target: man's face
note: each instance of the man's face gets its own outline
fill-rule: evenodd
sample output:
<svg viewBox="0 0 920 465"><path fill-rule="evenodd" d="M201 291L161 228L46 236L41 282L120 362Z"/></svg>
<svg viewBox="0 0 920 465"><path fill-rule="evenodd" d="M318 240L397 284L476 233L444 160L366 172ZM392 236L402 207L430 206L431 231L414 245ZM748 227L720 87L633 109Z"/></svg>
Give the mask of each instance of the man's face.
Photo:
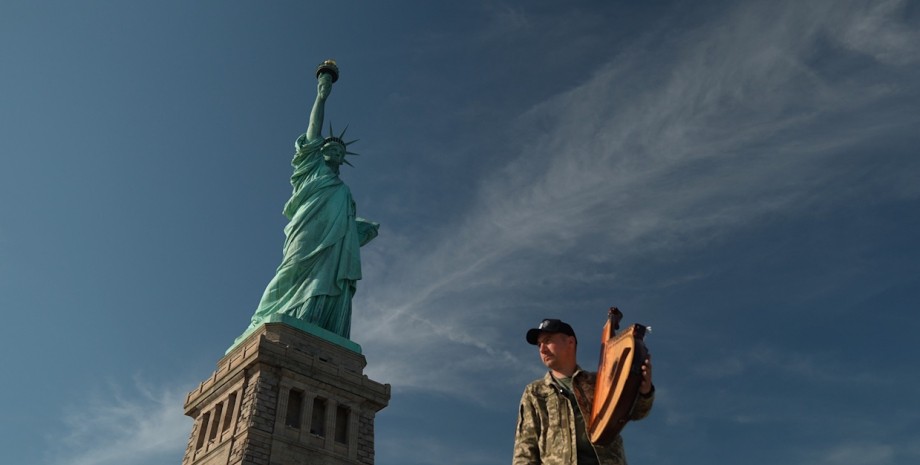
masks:
<svg viewBox="0 0 920 465"><path fill-rule="evenodd" d="M562 333L549 333L545 332L540 334L537 340L537 344L542 362L549 368L553 370L560 370L575 364L575 338Z"/></svg>

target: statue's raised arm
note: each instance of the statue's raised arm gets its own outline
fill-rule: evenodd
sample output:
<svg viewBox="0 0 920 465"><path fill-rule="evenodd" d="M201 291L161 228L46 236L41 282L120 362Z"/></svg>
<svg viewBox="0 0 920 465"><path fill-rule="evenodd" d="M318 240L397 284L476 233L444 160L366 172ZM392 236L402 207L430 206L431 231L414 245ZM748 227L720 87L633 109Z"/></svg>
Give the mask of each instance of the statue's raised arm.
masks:
<svg viewBox="0 0 920 465"><path fill-rule="evenodd" d="M325 102L331 92L332 85L338 78L338 68L334 61L330 60L326 60L319 68L317 72L317 95L310 116L310 120L306 134L307 141L312 141L322 138L321 134L323 123Z"/></svg>

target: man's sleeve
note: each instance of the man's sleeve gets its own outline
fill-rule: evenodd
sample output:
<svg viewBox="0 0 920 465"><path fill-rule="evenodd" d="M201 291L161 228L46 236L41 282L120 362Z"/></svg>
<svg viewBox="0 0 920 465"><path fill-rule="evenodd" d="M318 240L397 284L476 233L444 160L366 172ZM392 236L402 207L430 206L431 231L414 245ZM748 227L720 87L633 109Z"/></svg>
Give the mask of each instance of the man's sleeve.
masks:
<svg viewBox="0 0 920 465"><path fill-rule="evenodd" d="M537 432L540 427L539 422L539 418L536 414L531 396L529 396L526 389L520 403L515 439L513 465L537 465L541 464L538 442Z"/></svg>
<svg viewBox="0 0 920 465"><path fill-rule="evenodd" d="M650 412L654 402L655 390L653 385L652 388L648 395L639 394L637 401L630 415L630 420L638 420L646 417Z"/></svg>

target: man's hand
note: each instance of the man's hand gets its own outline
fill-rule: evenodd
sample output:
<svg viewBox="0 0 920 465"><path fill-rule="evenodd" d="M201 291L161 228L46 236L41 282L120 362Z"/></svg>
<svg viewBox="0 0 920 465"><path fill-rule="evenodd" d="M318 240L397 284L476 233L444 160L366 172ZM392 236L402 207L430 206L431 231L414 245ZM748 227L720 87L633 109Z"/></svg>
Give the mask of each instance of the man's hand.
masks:
<svg viewBox="0 0 920 465"><path fill-rule="evenodd" d="M650 393L653 387L652 380L652 373L651 354L648 355L641 368L642 374L642 380L639 390L640 394L646 395Z"/></svg>

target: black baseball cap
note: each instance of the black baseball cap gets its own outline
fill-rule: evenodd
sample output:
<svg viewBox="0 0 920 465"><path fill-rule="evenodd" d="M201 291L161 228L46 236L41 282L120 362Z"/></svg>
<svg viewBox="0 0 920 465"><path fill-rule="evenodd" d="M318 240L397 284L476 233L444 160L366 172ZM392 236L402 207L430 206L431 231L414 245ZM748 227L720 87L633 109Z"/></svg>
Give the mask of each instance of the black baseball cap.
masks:
<svg viewBox="0 0 920 465"><path fill-rule="evenodd" d="M562 333L573 337L577 338L572 327L568 324L558 319L544 319L538 326L527 331L526 338L528 344L537 345L539 335L543 332L558 333Z"/></svg>

